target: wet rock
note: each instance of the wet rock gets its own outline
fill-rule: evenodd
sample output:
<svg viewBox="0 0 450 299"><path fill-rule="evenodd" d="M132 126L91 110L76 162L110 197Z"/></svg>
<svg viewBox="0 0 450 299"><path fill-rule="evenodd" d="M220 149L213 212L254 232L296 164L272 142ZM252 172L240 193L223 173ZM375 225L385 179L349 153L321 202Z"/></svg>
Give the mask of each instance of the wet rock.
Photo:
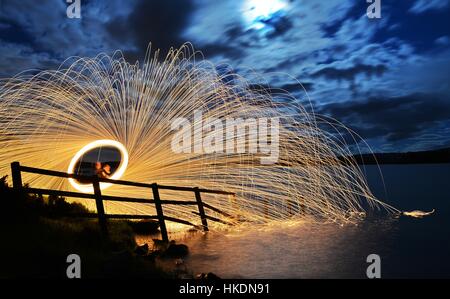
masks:
<svg viewBox="0 0 450 299"><path fill-rule="evenodd" d="M153 262L155 262L157 258L161 255L161 251L157 250L152 250L154 251L150 251L145 257L148 261Z"/></svg>
<svg viewBox="0 0 450 299"><path fill-rule="evenodd" d="M184 260L180 258L176 260L175 263L176 266L180 266L184 265Z"/></svg>
<svg viewBox="0 0 450 299"><path fill-rule="evenodd" d="M143 256L147 255L149 251L149 247L147 243L143 244L145 245L137 246L134 251L134 252L136 255Z"/></svg>
<svg viewBox="0 0 450 299"><path fill-rule="evenodd" d="M138 221L128 221L127 223L136 234L144 234L142 235L148 234L152 234L158 232L159 223L157 221L151 220L142 220Z"/></svg>
<svg viewBox="0 0 450 299"><path fill-rule="evenodd" d="M122 251L113 252L110 258L111 261L119 263L131 261L130 260L133 258L131 252L127 250L120 250Z"/></svg>
<svg viewBox="0 0 450 299"><path fill-rule="evenodd" d="M221 278L213 273L211 272L207 273L201 273L196 276L196 279L205 280L220 280Z"/></svg>
<svg viewBox="0 0 450 299"><path fill-rule="evenodd" d="M162 240L156 239L152 239L153 243L153 250L160 251L166 250L169 244L168 242Z"/></svg>
<svg viewBox="0 0 450 299"><path fill-rule="evenodd" d="M130 252L126 250L123 251L115 252L105 260L102 266L102 273L103 273L105 277L113 277L117 275L117 277L121 273L126 270L129 264L133 261L133 257L131 252Z"/></svg>
<svg viewBox="0 0 450 299"><path fill-rule="evenodd" d="M189 273L182 273L178 275L177 278L180 279L194 279L193 275Z"/></svg>
<svg viewBox="0 0 450 299"><path fill-rule="evenodd" d="M187 246L183 244L177 244L174 242L170 242L167 248L163 253L164 257L176 258L180 258L184 257L189 254L189 251L188 246Z"/></svg>

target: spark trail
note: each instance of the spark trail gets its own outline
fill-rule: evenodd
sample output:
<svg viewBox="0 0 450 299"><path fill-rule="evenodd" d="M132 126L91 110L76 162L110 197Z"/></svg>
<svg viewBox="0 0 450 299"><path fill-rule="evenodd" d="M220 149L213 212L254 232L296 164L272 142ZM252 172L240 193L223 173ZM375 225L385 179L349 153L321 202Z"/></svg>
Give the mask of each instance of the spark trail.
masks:
<svg viewBox="0 0 450 299"><path fill-rule="evenodd" d="M301 218L319 221L349 222L369 209L380 209L389 212L400 211L378 200L370 191L360 169L351 158L343 158L351 155L346 144L335 133L321 129L323 124L336 125L307 111L287 93L274 94L261 88L255 91L245 79L233 74L221 75L214 65L204 60L188 44L171 52L162 60L157 52L148 56L143 64L128 64L119 52L111 56L102 54L94 58L80 58L70 64L65 63L57 70L43 71L35 75L25 73L0 83L0 174L9 174L9 163L13 161L29 166L61 171L66 171L71 160L81 148L96 140L115 140L124 145L129 155L128 166L121 179L140 182L155 182L166 185L192 186L236 192L236 199L212 195L205 197L205 201L242 220L261 223ZM191 119L197 109L203 112L203 117L221 119L276 118L280 120L278 161L270 165L260 164L261 153L232 153L226 152L204 153L174 153L170 146L175 132L170 128L173 120L180 117ZM77 191L66 180L36 175L24 175L23 181L35 187ZM106 210L123 213L153 213L152 207L136 204L108 203ZM112 186L105 190L106 194L145 198L149 191L117 186ZM198 221L188 206L164 206L165 215ZM162 192L161 198L192 200L192 194ZM254 136L246 132L236 140L246 147Z"/></svg>

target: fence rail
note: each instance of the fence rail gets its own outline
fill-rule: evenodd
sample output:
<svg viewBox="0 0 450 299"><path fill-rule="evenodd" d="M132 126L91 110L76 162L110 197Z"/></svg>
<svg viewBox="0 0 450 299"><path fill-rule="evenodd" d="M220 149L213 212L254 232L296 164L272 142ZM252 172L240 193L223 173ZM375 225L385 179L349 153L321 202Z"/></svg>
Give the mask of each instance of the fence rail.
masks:
<svg viewBox="0 0 450 299"><path fill-rule="evenodd" d="M78 217L97 218L101 229L104 234L108 235L107 219L154 219L158 220L162 241L168 241L169 239L165 221L169 221L197 227L199 227L189 221L173 217L165 216L163 210L163 205L196 205L199 212L191 211L200 217L201 223L201 228L205 231L209 231L207 219L213 221L225 224L231 224L228 222L206 214L205 209L206 208L226 217L232 216L211 205L203 202L201 194L205 193L222 195L235 196L235 193L231 192L194 187L186 187L162 185L155 183L144 183L119 180L115 180L74 174L25 166L21 166L19 162L12 162L11 166L13 185L13 189L18 192L86 199L94 199L96 203L97 213L92 213L74 214L65 216ZM85 181L93 185L93 193L86 193L48 189L27 187L23 187L22 176L22 172L65 178L70 178ZM103 201L108 201L153 204L158 215L105 214ZM100 185L100 183L107 183L152 189L153 199L136 198L102 195ZM161 199L159 190L167 190L193 192L195 197L195 201L172 200L168 199Z"/></svg>

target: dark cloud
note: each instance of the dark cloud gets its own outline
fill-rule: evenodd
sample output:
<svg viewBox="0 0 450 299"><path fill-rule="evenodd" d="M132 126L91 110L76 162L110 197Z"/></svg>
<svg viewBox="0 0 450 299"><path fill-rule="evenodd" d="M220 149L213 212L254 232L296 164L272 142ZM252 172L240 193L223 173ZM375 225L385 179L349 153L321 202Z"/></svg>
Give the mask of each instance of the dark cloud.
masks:
<svg viewBox="0 0 450 299"><path fill-rule="evenodd" d="M348 101L341 103L334 103L326 105L320 108L320 113L328 115L340 120L353 129L365 139L370 138L383 137L386 141L393 142L398 141L425 133L433 133L433 129L446 124L450 124L450 102L447 96L434 94L422 94L418 93L399 97L372 97L364 101Z"/></svg>
<svg viewBox="0 0 450 299"><path fill-rule="evenodd" d="M271 38L285 34L288 30L292 28L292 23L288 17L284 16L275 16L277 17L273 17L266 19L268 20L261 20L261 22L268 26L270 26L272 30L267 34L267 37Z"/></svg>
<svg viewBox="0 0 450 299"><path fill-rule="evenodd" d="M436 1L428 0L417 0L412 6L409 10L409 12L416 14L420 14L425 12L428 11L433 11L437 10L438 11L443 9L447 7L448 6L450 1L446 0L440 0Z"/></svg>
<svg viewBox="0 0 450 299"><path fill-rule="evenodd" d="M314 83L312 82L300 82L302 83L298 83L286 84L280 87L282 89L287 91L291 93L300 92L304 92L303 88L307 91L305 92L309 92L314 90Z"/></svg>
<svg viewBox="0 0 450 299"><path fill-rule="evenodd" d="M311 82L302 82L300 83L296 83L286 84L278 87L269 85L267 84L249 84L248 87L251 90L255 92L261 93L278 94L283 94L286 92L293 94L304 93L306 89L306 92L312 91L313 89L314 84Z"/></svg>
<svg viewBox="0 0 450 299"><path fill-rule="evenodd" d="M231 27L226 30L225 34L229 40L230 39L233 40L238 38L244 34L244 29L243 31L242 26L238 25L233 25L235 26L229 26Z"/></svg>
<svg viewBox="0 0 450 299"><path fill-rule="evenodd" d="M242 55L242 49L235 46L230 46L231 42L236 40L244 34L244 31L241 25L231 25L224 33L224 38L217 42L213 43L209 43L202 45L198 46L198 50L202 51L206 58L210 57L219 56L223 56L229 59L239 59ZM240 42L240 45L245 48L247 46Z"/></svg>
<svg viewBox="0 0 450 299"><path fill-rule="evenodd" d="M321 107L323 113L330 115L352 127L365 138L377 138L369 141L388 145L396 143L398 150L403 150L403 143L395 142L407 139L411 142L427 133L431 135L440 128L442 132L450 127L448 72L450 44L446 42L449 38L448 21L450 14L450 7L413 14L410 8L418 3L429 6L432 1L418 0L413 3L390 0L383 1L383 19L370 21L363 15L368 5L363 1L323 1L316 3L293 1L284 9L266 17L262 14L254 20L259 26L251 26L240 1L172 0L134 0L130 1L112 0L82 0L82 19L68 19L65 14L67 1L0 0L0 77L8 77L26 69L54 69L65 59L71 56L93 57L102 51L110 54L121 49L128 61L142 60L150 41L153 49L162 48L161 58L170 47L177 47L187 40L192 41L196 50L201 50L206 58L217 64L228 63L229 67L217 67L225 83L233 83L239 74L259 83L261 77L248 73L249 68L267 78L265 86L250 85L249 89L258 92L268 92L276 99L281 91L289 91L295 98L285 100L301 102L307 98L318 105L338 99L346 102L330 104ZM305 97L304 89L289 76L300 78L310 97ZM368 94L384 94L378 97L363 97ZM445 138L435 144L447 144ZM403 97L392 97L399 94L410 94Z"/></svg>
<svg viewBox="0 0 450 299"><path fill-rule="evenodd" d="M381 42L393 38L397 38L414 46L415 50L420 53L426 53L434 48L433 42L441 36L448 35L450 12L450 6L444 4L449 0L439 0L433 1L429 0L407 1L400 1L391 0L387 1L383 1L383 13L394 22L398 24L393 31L391 26L386 26L379 29L374 36L372 42ZM413 14L410 9L415 6L420 10L427 7L420 15ZM441 6L439 9L432 9Z"/></svg>
<svg viewBox="0 0 450 299"><path fill-rule="evenodd" d="M124 42L128 42L132 41L136 48L135 52L131 50L124 54L131 59L141 57L146 50L150 41L153 49L161 49L165 54L172 47L177 48L184 42L181 36L182 32L188 24L190 14L194 8L191 0L166 0L162 1L150 0L141 0L133 7L133 11L127 16L118 18L107 24L107 29L113 39Z"/></svg>
<svg viewBox="0 0 450 299"><path fill-rule="evenodd" d="M7 19L3 17L0 17L0 40L7 42L20 44L31 45L35 46L34 41L34 37L15 21L11 19Z"/></svg>
<svg viewBox="0 0 450 299"><path fill-rule="evenodd" d="M362 74L366 75L367 77L378 76L378 77L384 74L388 69L384 64L371 65L359 63L347 68L325 67L315 72L310 76L315 77L323 77L327 79L341 81L341 80L354 81L357 75Z"/></svg>
<svg viewBox="0 0 450 299"><path fill-rule="evenodd" d="M197 49L201 51L202 51L206 58L221 55L228 58L229 59L236 59L240 57L242 53L242 50L238 48L231 46L228 45L224 43L214 43L210 44L207 44L202 46Z"/></svg>

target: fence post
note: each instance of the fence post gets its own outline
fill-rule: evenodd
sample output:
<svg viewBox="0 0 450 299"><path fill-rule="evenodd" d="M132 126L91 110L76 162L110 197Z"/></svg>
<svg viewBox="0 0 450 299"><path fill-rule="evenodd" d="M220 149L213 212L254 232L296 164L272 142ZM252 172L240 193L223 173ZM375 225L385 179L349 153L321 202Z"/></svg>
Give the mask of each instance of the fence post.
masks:
<svg viewBox="0 0 450 299"><path fill-rule="evenodd" d="M166 242L170 241L169 240L164 218L162 206L159 193L158 186L155 182L154 184L152 184L153 197L157 214L158 219L161 233L162 240Z"/></svg>
<svg viewBox="0 0 450 299"><path fill-rule="evenodd" d="M22 180L20 167L20 163L18 162L12 162L11 165L12 178L13 188L16 192L20 192L22 189L23 185Z"/></svg>
<svg viewBox="0 0 450 299"><path fill-rule="evenodd" d="M105 236L108 236L108 231L104 208L103 203L103 201L101 193L100 185L99 181L97 177L94 177L92 182L94 191L95 198L98 217L100 228L102 232Z"/></svg>
<svg viewBox="0 0 450 299"><path fill-rule="evenodd" d="M200 216L204 232L209 231L207 221L206 215L204 209L203 203L202 201L200 192L198 187L194 187L195 196L197 203Z"/></svg>

